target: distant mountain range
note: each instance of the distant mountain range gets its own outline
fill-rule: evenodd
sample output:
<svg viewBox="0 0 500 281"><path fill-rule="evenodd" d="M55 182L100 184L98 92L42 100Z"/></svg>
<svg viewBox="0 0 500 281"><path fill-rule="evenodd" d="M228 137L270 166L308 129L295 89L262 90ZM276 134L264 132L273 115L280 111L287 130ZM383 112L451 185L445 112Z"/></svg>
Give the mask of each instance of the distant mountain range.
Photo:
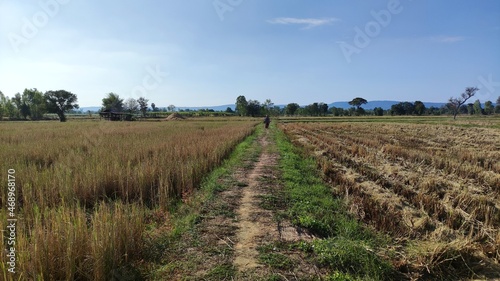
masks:
<svg viewBox="0 0 500 281"><path fill-rule="evenodd" d="M368 110L373 109L376 107L380 107L385 110L390 109L392 105L400 103L400 101L383 100L381 101L370 101L366 104L361 107ZM214 106L198 107L177 107L176 110L185 110L187 109L197 111L195 110L207 109L217 111L225 111L228 107L235 111L235 104L227 104L225 105ZM329 107L334 107L346 109L351 108L347 101L343 102L336 102L329 104ZM97 112L102 107L91 106L93 107L81 107L80 110L82 112L89 112L87 111ZM424 102L426 107L441 107L447 103ZM282 108L287 105L275 105ZM159 106L159 108L164 108L163 106ZM304 104L300 106L305 106Z"/></svg>
<svg viewBox="0 0 500 281"><path fill-rule="evenodd" d="M369 109L367 110L373 109L377 107L380 107L385 110L391 109L392 105L394 105L400 103L400 101L381 100L383 101L370 101L366 104L362 106L365 109ZM347 103L349 102L335 102L331 104L329 104L329 107L335 107L339 108L348 109L352 107L352 106ZM446 103L424 102L423 102L427 108L432 107L430 106L439 108L442 106L446 105Z"/></svg>

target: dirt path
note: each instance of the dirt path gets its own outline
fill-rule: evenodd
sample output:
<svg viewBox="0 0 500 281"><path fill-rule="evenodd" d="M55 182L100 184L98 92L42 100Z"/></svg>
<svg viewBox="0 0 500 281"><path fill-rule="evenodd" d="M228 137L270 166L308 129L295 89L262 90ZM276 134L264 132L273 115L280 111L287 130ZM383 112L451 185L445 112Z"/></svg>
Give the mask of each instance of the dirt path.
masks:
<svg viewBox="0 0 500 281"><path fill-rule="evenodd" d="M312 240L311 236L290 224L279 212L286 212L286 197L280 182L281 173L278 163L279 158L271 131L265 131L260 133L246 153L242 162L227 174L221 177L217 181L221 188L214 198L206 201L200 211L200 219L193 229L184 233L184 235L170 246L175 248L165 255L165 262L169 264L162 277L171 280L264 280L273 276L280 276L288 280L296 280L300 277L317 275L318 269L312 264L308 263L299 251L291 249L286 245L301 240Z"/></svg>
<svg viewBox="0 0 500 281"><path fill-rule="evenodd" d="M258 196L263 194L259 189L260 179L264 177L269 171L271 167L277 165L277 156L269 154L266 149L268 145L267 137L260 140L260 144L263 148L263 152L260 156L255 166L248 174L244 175L247 178L248 186L244 187L242 197L239 208L237 211L238 223L237 239L238 243L235 246L235 256L234 263L237 268L241 271L258 267L257 259L258 255L257 247L258 245L258 240L263 238L267 234L272 234L274 230L272 223L272 213L263 211L259 206ZM243 181L246 180L240 176L238 180Z"/></svg>
<svg viewBox="0 0 500 281"><path fill-rule="evenodd" d="M237 177L238 181L248 184L242 188L242 195L239 207L236 212L237 216L237 229L236 236L237 242L234 248L234 264L240 273L261 268L264 266L259 263L259 253L257 248L271 242L280 241L289 241L310 240L312 237L303 232L299 231L289 223L274 219L274 212L268 208L263 208L263 199L270 195L273 189L276 189L276 179L278 176L278 154L271 152L271 140L267 130L258 141L263 150L253 168L244 173L240 173Z"/></svg>

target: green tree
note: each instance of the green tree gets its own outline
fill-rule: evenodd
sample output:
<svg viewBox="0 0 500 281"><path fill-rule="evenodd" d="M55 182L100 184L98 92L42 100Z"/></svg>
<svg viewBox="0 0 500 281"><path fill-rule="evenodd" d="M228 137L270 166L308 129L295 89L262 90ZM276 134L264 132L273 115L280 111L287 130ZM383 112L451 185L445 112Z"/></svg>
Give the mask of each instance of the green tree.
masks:
<svg viewBox="0 0 500 281"><path fill-rule="evenodd" d="M137 100L137 101L139 105L139 109L142 113L145 118L148 108L148 104L149 100L143 97L139 97Z"/></svg>
<svg viewBox="0 0 500 281"><path fill-rule="evenodd" d="M59 118L60 122L66 122L66 118L65 113L71 110L80 108L77 102L78 100L76 95L70 92L63 90L59 90L57 91L49 91L44 94L44 96L46 103L48 112L57 114Z"/></svg>
<svg viewBox="0 0 500 281"><path fill-rule="evenodd" d="M262 105L263 113L267 115L272 115L272 112L274 104L271 100L272 99L266 99L266 100Z"/></svg>
<svg viewBox="0 0 500 281"><path fill-rule="evenodd" d="M226 107L228 108L224 111L227 113L233 114L234 112L232 108L230 107Z"/></svg>
<svg viewBox="0 0 500 281"><path fill-rule="evenodd" d="M255 100L249 100L248 102L246 111L249 116L255 117L261 115L261 105L259 101Z"/></svg>
<svg viewBox="0 0 500 281"><path fill-rule="evenodd" d="M495 109L495 113L500 113L500 95L497 99Z"/></svg>
<svg viewBox="0 0 500 281"><path fill-rule="evenodd" d="M426 112L426 108L424 103L420 101L415 101L414 106L414 112L415 114L420 116L422 115Z"/></svg>
<svg viewBox="0 0 500 281"><path fill-rule="evenodd" d="M35 89L25 89L22 96L22 102L23 102L25 106L29 107L29 115L32 120L39 120L43 118L43 114L47 112L44 98L43 93L34 88Z"/></svg>
<svg viewBox="0 0 500 281"><path fill-rule="evenodd" d="M4 96L2 93L0 96L0 103L3 109L3 116L6 116L10 118L8 119L19 118L20 113L14 104L12 99L7 96Z"/></svg>
<svg viewBox="0 0 500 281"><path fill-rule="evenodd" d="M292 116L296 114L297 110L301 107L296 103L289 103L285 108L285 114L288 115Z"/></svg>
<svg viewBox="0 0 500 281"><path fill-rule="evenodd" d="M238 115L243 116L247 116L248 114L247 110L248 108L248 103L245 97L245 96L240 95L242 96L238 96L236 102L236 111Z"/></svg>
<svg viewBox="0 0 500 281"><path fill-rule="evenodd" d="M328 114L328 110L329 108L328 104L322 102L318 104L319 114L322 116L326 116Z"/></svg>
<svg viewBox="0 0 500 281"><path fill-rule="evenodd" d="M153 112L159 111L158 110L156 106L155 103L151 103L151 107Z"/></svg>
<svg viewBox="0 0 500 281"><path fill-rule="evenodd" d="M271 109L271 114L274 116L276 116L284 114L284 108L274 105Z"/></svg>
<svg viewBox="0 0 500 281"><path fill-rule="evenodd" d="M6 104L6 98L2 92L0 90L0 122L3 118L3 117L6 113L5 102Z"/></svg>
<svg viewBox="0 0 500 281"><path fill-rule="evenodd" d="M476 115L480 115L483 114L483 111L480 100L476 100L474 103L473 108L474 106L474 112Z"/></svg>
<svg viewBox="0 0 500 281"><path fill-rule="evenodd" d="M30 109L28 105L27 105L25 101L22 97L20 93L16 93L14 97L12 99L12 103L16 106L18 114L24 118L22 119L27 119L27 118L30 114Z"/></svg>
<svg viewBox="0 0 500 281"><path fill-rule="evenodd" d="M412 115L415 111L415 106L413 103L409 102L401 102L397 104L391 106L391 111L390 109L391 115Z"/></svg>
<svg viewBox="0 0 500 281"><path fill-rule="evenodd" d="M103 100L102 98L102 102L103 108L102 106L102 111L106 111L119 112L123 111L124 106L123 101L124 103L123 99L120 98L118 94L113 93L109 93Z"/></svg>
<svg viewBox="0 0 500 281"><path fill-rule="evenodd" d="M332 107L328 110L335 116L344 116L346 115L346 111L342 108Z"/></svg>
<svg viewBox="0 0 500 281"><path fill-rule="evenodd" d="M486 101L485 104L484 112L486 115L490 115L494 113L494 109L493 104L491 101Z"/></svg>
<svg viewBox="0 0 500 281"><path fill-rule="evenodd" d="M363 98L359 97L354 98L352 101L351 100L348 104L352 106L355 106L358 111L361 107L361 106L367 103L367 100Z"/></svg>
<svg viewBox="0 0 500 281"><path fill-rule="evenodd" d="M392 105L390 111L391 115L404 115L405 113L405 111L402 102L400 102L400 103Z"/></svg>
<svg viewBox="0 0 500 281"><path fill-rule="evenodd" d="M307 115L312 116L318 116L320 112L319 103L315 102L315 103L310 104L306 106L305 107L305 111Z"/></svg>
<svg viewBox="0 0 500 281"><path fill-rule="evenodd" d="M373 110L375 116L383 116L384 112L384 110L380 107L375 107Z"/></svg>
<svg viewBox="0 0 500 281"><path fill-rule="evenodd" d="M414 114L415 108L414 104L410 102L403 102L403 106L405 113L405 115L410 115Z"/></svg>
<svg viewBox="0 0 500 281"><path fill-rule="evenodd" d="M469 112L467 105L461 105L460 109L459 110L459 114L468 114Z"/></svg>
<svg viewBox="0 0 500 281"><path fill-rule="evenodd" d="M456 119L456 117L459 112L461 106L466 103L466 101L473 97L479 89L475 87L467 87L464 93L462 93L460 97L456 98L451 97L449 100L448 106L451 111L452 111L454 119Z"/></svg>
<svg viewBox="0 0 500 281"><path fill-rule="evenodd" d="M468 103L467 106L467 112L469 115L473 115L474 114L474 110L473 103Z"/></svg>

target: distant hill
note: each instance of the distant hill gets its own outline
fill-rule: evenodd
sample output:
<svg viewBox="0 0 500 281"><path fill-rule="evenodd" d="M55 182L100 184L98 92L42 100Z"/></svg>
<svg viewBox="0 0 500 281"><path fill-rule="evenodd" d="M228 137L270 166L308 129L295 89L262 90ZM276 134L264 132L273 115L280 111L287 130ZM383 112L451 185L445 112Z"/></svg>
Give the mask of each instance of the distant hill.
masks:
<svg viewBox="0 0 500 281"><path fill-rule="evenodd" d="M217 111L227 111L225 110L229 107L233 110L235 110L235 104L228 104L226 105L213 106L199 107L177 107L176 110L185 110L187 109L197 111L195 110L207 109Z"/></svg>
<svg viewBox="0 0 500 281"><path fill-rule="evenodd" d="M383 101L370 101L366 104L362 106L365 109L369 109L367 110L373 109L376 107L380 107L385 110L387 110L391 108L391 106L400 103L400 101L381 100ZM352 106L347 103L349 102L336 102L329 104L329 107L335 107L339 108L348 109L352 107ZM442 103L424 102L425 106L428 107L434 106L439 108L447 103Z"/></svg>
<svg viewBox="0 0 500 281"><path fill-rule="evenodd" d="M368 110L373 109L376 107L380 107L386 110L390 109L392 105L400 103L400 101L383 100L379 101L370 101L366 104L361 107ZM217 111L225 111L228 107L235 111L235 104L228 104L224 105L215 106L195 107L177 107L176 111L189 109L194 111L203 109L207 109ZM351 108L347 101L342 102L336 102L329 104L329 107L335 107L340 108L347 109ZM81 107L79 110L84 113L88 112L89 110L93 112L97 112L102 107L91 106L93 107ZM447 103L442 103L424 102L425 106L429 108L429 107L433 106L439 108ZM275 105L281 108L285 107L287 105ZM159 106L159 108L164 108L164 106ZM303 107L307 105L301 105Z"/></svg>
<svg viewBox="0 0 500 281"><path fill-rule="evenodd" d="M84 113L89 112L87 111L96 112L98 111L102 108L100 107L82 107L78 109L80 110L78 111L80 111Z"/></svg>
<svg viewBox="0 0 500 281"><path fill-rule="evenodd" d="M381 101L370 101L366 104L362 106L365 109L373 109L376 107L380 107L386 110L390 109L392 105L400 103L400 101L383 100ZM216 106L198 107L178 107L175 109L179 110L183 109L184 110L188 109L192 110L207 109L212 109L215 111L225 111L229 106L233 110L235 110L235 104L229 104L225 105ZM345 102L336 102L329 104L329 107L335 107L340 108L347 109L351 108L351 107L346 100ZM447 103L442 103L424 102L425 106L428 107L434 106L439 108ZM286 105L282 105L274 104L281 108L286 107ZM302 108L307 105L301 105Z"/></svg>

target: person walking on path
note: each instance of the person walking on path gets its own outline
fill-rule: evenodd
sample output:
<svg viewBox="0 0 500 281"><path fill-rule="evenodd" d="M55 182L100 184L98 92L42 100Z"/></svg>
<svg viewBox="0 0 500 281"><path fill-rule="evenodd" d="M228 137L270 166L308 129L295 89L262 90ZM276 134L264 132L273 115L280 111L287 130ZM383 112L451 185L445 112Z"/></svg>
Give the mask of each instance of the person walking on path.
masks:
<svg viewBox="0 0 500 281"><path fill-rule="evenodd" d="M269 127L269 125L271 121L269 115L266 115L265 119L264 120L265 128L268 129Z"/></svg>

